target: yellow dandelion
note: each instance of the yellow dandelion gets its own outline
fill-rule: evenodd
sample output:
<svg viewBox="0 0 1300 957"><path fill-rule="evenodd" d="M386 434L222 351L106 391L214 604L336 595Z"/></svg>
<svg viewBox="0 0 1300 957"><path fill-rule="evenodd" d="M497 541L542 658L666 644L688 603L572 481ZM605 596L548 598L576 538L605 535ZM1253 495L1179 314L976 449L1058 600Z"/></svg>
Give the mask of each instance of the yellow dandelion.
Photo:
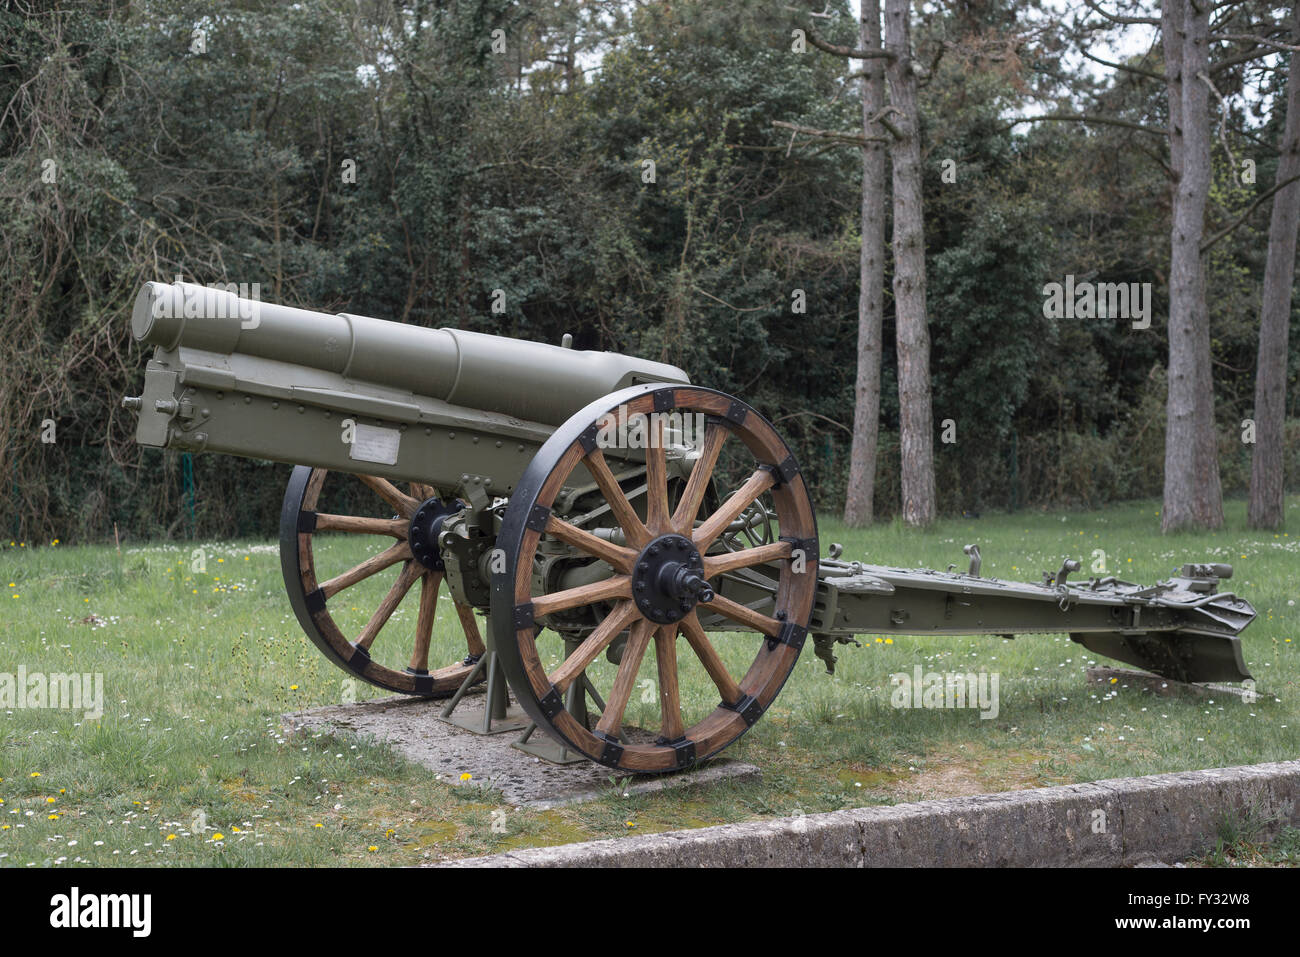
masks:
<svg viewBox="0 0 1300 957"><path fill-rule="evenodd" d="M323 828L323 823L319 822L313 824L313 827L318 828Z"/></svg>
<svg viewBox="0 0 1300 957"><path fill-rule="evenodd" d="M379 848L375 845L371 845L367 848L369 852L374 852L378 851Z"/></svg>
<svg viewBox="0 0 1300 957"><path fill-rule="evenodd" d="M176 840L177 836L173 833L166 835L165 841L171 841Z"/></svg>
<svg viewBox="0 0 1300 957"><path fill-rule="evenodd" d="M468 772L465 772L460 775L460 781L464 782L472 779L472 775Z"/></svg>
<svg viewBox="0 0 1300 957"><path fill-rule="evenodd" d="M35 771L30 773L29 777L33 778L40 777L42 773L38 772Z"/></svg>
<svg viewBox="0 0 1300 957"><path fill-rule="evenodd" d="M299 686L296 684L292 685L291 685L289 690L294 691L295 691L299 690Z"/></svg>
<svg viewBox="0 0 1300 957"><path fill-rule="evenodd" d="M48 816L48 820L54 821L59 819L60 815L57 813L52 813Z"/></svg>
<svg viewBox="0 0 1300 957"><path fill-rule="evenodd" d="M53 797L49 797L46 799L46 803L50 803L51 804L56 803L56 799Z"/></svg>
<svg viewBox="0 0 1300 957"><path fill-rule="evenodd" d="M886 638L884 641L885 644L893 644L893 639L891 638Z"/></svg>
<svg viewBox="0 0 1300 957"><path fill-rule="evenodd" d="M1113 676L1110 680L1110 684L1114 684L1117 683L1118 679L1114 677Z"/></svg>
<svg viewBox="0 0 1300 957"><path fill-rule="evenodd" d="M220 841L224 840L224 835L219 832L213 834L212 841Z"/></svg>

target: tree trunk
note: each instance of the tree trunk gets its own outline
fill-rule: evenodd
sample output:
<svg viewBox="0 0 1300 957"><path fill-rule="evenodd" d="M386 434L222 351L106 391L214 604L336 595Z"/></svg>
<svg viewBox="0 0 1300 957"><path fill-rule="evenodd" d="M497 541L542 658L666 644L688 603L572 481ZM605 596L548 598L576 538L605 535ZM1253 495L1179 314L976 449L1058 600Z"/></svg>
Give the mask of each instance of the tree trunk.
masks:
<svg viewBox="0 0 1300 957"><path fill-rule="evenodd" d="M1251 527L1280 530L1284 523L1284 423L1286 400L1288 343L1297 240L1297 228L1300 223L1300 182L1278 190L1273 199L1262 297L1254 410L1255 432L1248 512ZM1300 75L1295 71L1295 55L1287 81L1285 122L1276 177L1278 183L1300 175ZM1293 11L1292 43L1300 43L1300 11Z"/></svg>
<svg viewBox="0 0 1300 957"><path fill-rule="evenodd" d="M900 411L901 476L903 520L909 526L929 526L935 519L935 482L933 460L933 431L929 358L930 344L926 306L926 283L921 164L916 79L912 69L909 17L911 0L885 0L885 48L894 54L887 67L891 104L899 111L891 117L900 135L891 145L893 205L894 290Z"/></svg>
<svg viewBox="0 0 1300 957"><path fill-rule="evenodd" d="M884 251L886 208L885 174L886 158L883 142L869 142L863 147L862 164L860 283L857 366L852 444L844 520L851 527L872 523L879 423L884 285ZM885 104L884 63L879 59L868 59L863 62L863 133L868 138L879 135L878 125L870 120ZM863 50L881 50L880 0L862 0L860 43Z"/></svg>
<svg viewBox="0 0 1300 957"><path fill-rule="evenodd" d="M1162 6L1162 35L1168 80L1170 154L1174 180L1172 207L1167 421L1162 529L1166 531L1182 527L1220 528L1224 522L1215 429L1208 311L1205 298L1204 261L1200 251L1204 228L1204 214L1211 178L1211 125L1208 105L1209 86L1197 76L1208 72L1208 22L1210 3L1198 9L1190 0L1165 0Z"/></svg>

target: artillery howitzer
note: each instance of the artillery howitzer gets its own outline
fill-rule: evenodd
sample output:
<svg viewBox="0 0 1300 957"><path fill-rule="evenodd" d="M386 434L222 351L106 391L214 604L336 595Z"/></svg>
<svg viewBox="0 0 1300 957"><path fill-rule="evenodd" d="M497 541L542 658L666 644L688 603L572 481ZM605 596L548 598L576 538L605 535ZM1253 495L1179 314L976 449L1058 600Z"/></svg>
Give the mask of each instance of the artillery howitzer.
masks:
<svg viewBox="0 0 1300 957"><path fill-rule="evenodd" d="M149 446L240 455L294 464L280 522L282 569L291 604L307 636L343 670L394 693L457 698L475 679L498 683L497 660L526 715L565 747L608 766L632 772L663 772L687 766L725 749L763 715L789 676L808 636L830 670L833 645L863 633L929 635L1066 633L1090 650L1182 682L1248 679L1237 635L1256 615L1249 602L1216 589L1231 566L1195 563L1150 588L1110 578L1070 582L1079 562L1067 561L1037 584L981 577L979 549L969 546L966 572L915 570L842 561L836 545L821 559L813 505L794 457L769 421L738 398L695 385L676 367L626 356L255 302L194 284L148 284L138 294L131 322L135 339L157 347L146 369L144 393L123 403L139 413L137 441ZM395 565L396 580L358 635L345 634L330 610L341 592ZM447 584L465 632L468 656L457 664L430 671L429 652L439 588ZM328 579L316 570L324 531L393 538L394 543ZM623 724L640 666L652 644L657 665L660 728L647 732ZM720 704L703 714L683 716L678 676L680 638L717 688ZM419 581L416 627L404 643L376 639ZM355 501L358 482L376 495L384 517L325 509L327 477L336 483L337 502ZM603 698L588 673L602 654L616 667ZM487 613L488 641L481 640L473 609Z"/></svg>

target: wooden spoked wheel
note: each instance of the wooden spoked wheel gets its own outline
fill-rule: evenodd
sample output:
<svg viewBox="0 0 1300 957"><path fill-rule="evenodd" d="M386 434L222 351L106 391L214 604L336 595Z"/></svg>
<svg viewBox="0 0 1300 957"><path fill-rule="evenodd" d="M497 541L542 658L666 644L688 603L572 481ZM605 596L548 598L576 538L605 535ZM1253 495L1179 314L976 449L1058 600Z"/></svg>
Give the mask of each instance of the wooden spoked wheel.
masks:
<svg viewBox="0 0 1300 957"><path fill-rule="evenodd" d="M742 735L771 704L796 664L811 616L816 587L817 542L814 511L794 458L771 424L752 408L719 391L683 386L637 386L605 397L575 415L544 444L515 488L497 541L504 554L504 570L494 576L491 621L495 643L513 691L532 719L558 741L609 767L636 773L659 773L685 768L722 750ZM611 412L627 421L645 414L650 438L645 454L646 502L640 515L629 502L600 443ZM604 580L547 593L535 594L534 558L544 534L607 564L614 573ZM670 505L666 451L661 437L667 413L696 414L705 423L697 456L675 505ZM596 535L552 514L552 506L563 487L588 483L584 474L570 481L580 465L594 482L623 535ZM627 635L614 677L601 690L605 707L591 729L562 708L565 693L625 631ZM587 607L601 620L558 666L546 669L536 641L547 615ZM754 660L743 673L731 671L696 617L696 604L702 602L743 631L753 631ZM767 492L772 500L781 539L762 546L727 551L718 539L748 507ZM724 573L760 564L779 567L779 582L768 614L724 597L720 589ZM731 438L753 465L749 477L712 512L698 515L723 446ZM721 702L688 727L684 720L678 670L679 644L684 663L693 657L707 674ZM622 725L634 689L651 687L637 677L651 646L656 662L659 727L638 736Z"/></svg>
<svg viewBox="0 0 1300 957"><path fill-rule="evenodd" d="M430 487L411 482L408 494L381 477L336 473L338 501L361 500L350 506L357 511L385 514L342 514L318 510L329 471L298 465L291 475L281 515L281 560L286 588L299 622L309 639L335 664L364 681L393 692L429 697L444 697L454 693L485 650L471 606L455 603L468 654L463 661L435 670L428 669L438 596L445 578L435 541L443 516L459 510L459 504L445 503ZM374 545L368 558L334 573L318 572L318 537L325 531L361 536ZM369 580L396 566L397 574L382 599L356 597ZM405 602L415 606L415 622L391 622L395 612ZM340 625L335 615L346 607L340 618L369 617L351 632Z"/></svg>

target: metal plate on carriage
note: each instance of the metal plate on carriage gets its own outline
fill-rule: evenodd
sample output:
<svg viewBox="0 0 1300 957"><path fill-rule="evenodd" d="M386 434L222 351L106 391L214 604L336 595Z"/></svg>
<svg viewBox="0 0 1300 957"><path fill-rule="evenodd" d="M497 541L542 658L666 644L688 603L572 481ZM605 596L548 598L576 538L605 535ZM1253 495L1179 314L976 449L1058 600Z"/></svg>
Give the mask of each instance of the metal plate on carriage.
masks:
<svg viewBox="0 0 1300 957"><path fill-rule="evenodd" d="M354 427L353 439L350 445L349 455L352 460L391 465L396 465L400 443L400 434L399 430L365 425L357 423Z"/></svg>

